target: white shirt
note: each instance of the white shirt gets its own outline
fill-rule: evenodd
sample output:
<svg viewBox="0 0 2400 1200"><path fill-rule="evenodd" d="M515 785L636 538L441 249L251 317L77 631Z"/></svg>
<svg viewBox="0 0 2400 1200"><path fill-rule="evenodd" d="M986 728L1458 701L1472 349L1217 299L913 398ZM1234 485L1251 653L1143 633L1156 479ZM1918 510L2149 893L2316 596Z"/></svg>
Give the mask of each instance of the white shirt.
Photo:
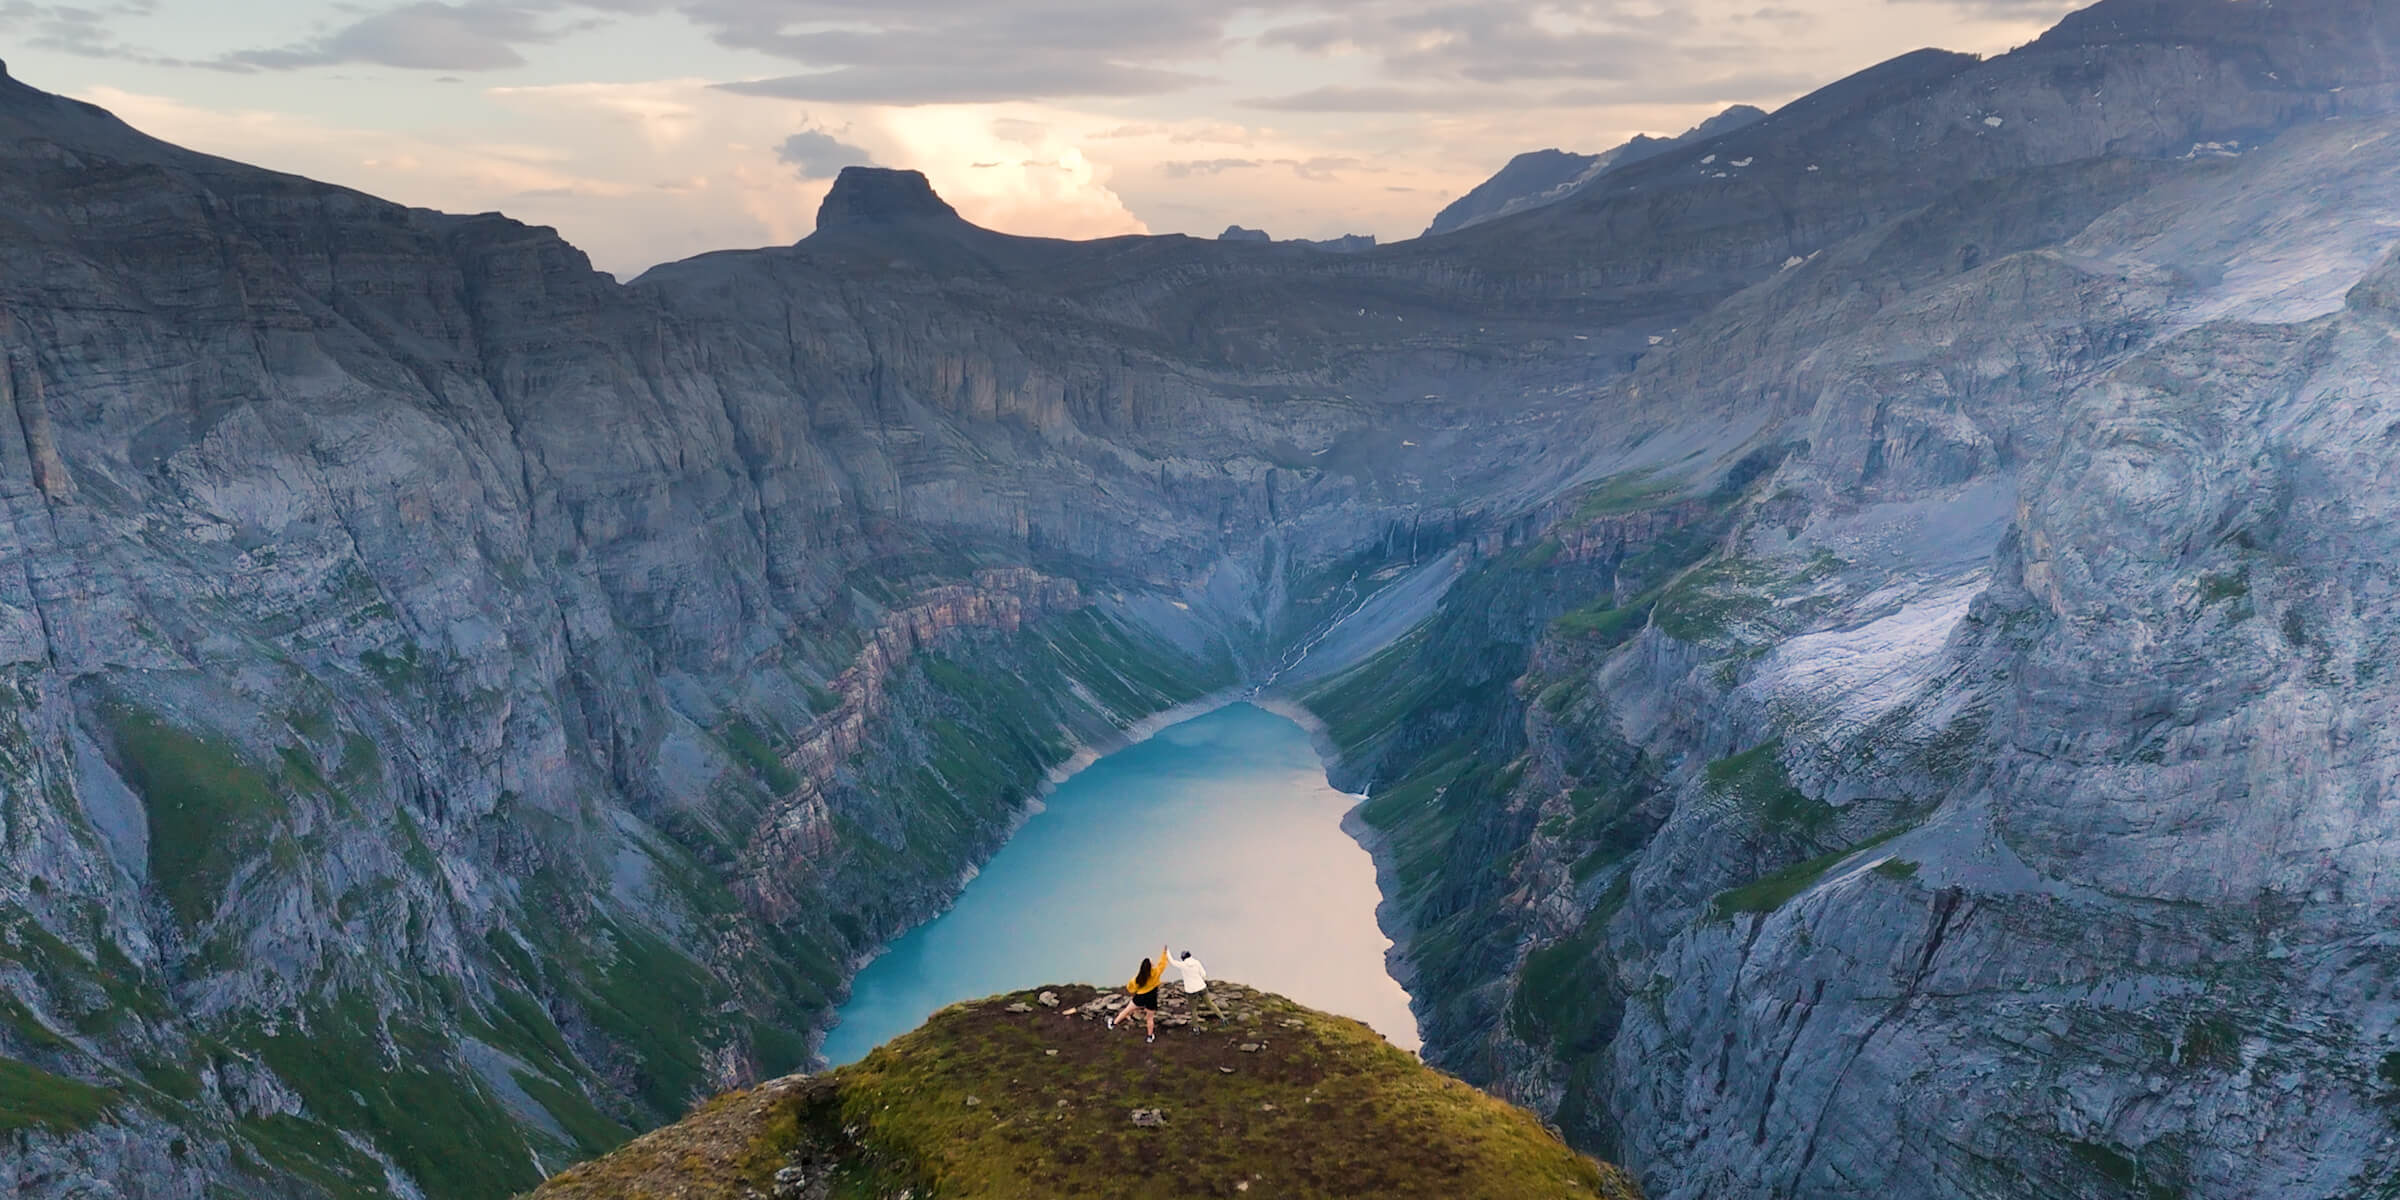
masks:
<svg viewBox="0 0 2400 1200"><path fill-rule="evenodd" d="M1189 955L1174 961L1174 965L1181 970L1184 990L1188 993L1195 993L1205 990L1207 983L1206 973L1201 961Z"/></svg>

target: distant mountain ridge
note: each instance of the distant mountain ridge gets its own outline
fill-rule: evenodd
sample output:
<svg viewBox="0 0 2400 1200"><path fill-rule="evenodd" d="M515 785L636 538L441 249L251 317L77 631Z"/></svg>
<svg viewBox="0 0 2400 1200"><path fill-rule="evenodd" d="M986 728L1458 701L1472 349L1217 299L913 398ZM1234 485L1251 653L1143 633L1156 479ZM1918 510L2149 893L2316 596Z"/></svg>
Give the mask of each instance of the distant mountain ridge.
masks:
<svg viewBox="0 0 2400 1200"><path fill-rule="evenodd" d="M1343 253L1352 253L1373 249L1377 244L1376 236L1369 234L1349 234L1327 239L1275 239L1264 230L1232 224L1217 236L1217 241L1269 244L1278 242Z"/></svg>
<svg viewBox="0 0 2400 1200"><path fill-rule="evenodd" d="M549 229L406 206L161 144L90 106L0 80L0 1196L502 1200L725 1089L803 1069L855 963L949 901L1056 764L1172 707L1266 678L1321 721L1390 882L1383 924L1410 976L1429 1063L1528 1106L1668 1200L1737 1196L2121 1200L2400 1195L2400 995L2388 933L2400 903L2396 650L2393 331L2400 330L2400 8L2387 0L2107 1L2008 56L1915 52L1834 83L1740 129L1607 168L1601 184L1452 233L1345 255L1179 236L1060 241L978 229L904 173L846 175L801 243L704 255L617 283ZM945 1123L1033 1116L976 1094L925 1111Z"/></svg>
<svg viewBox="0 0 2400 1200"><path fill-rule="evenodd" d="M1451 232L1564 199L1610 169L1742 128L1767 116L1765 111L1749 105L1735 105L1681 135L1666 139L1638 135L1622 145L1597 154L1580 154L1552 148L1520 153L1493 176L1442 209L1423 233L1428 236Z"/></svg>

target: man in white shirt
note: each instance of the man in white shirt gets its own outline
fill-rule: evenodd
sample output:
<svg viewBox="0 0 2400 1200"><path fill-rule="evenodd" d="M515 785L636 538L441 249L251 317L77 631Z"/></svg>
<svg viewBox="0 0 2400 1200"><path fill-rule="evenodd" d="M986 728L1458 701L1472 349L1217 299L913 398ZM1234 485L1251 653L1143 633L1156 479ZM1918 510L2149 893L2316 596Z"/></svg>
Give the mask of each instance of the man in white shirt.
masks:
<svg viewBox="0 0 2400 1200"><path fill-rule="evenodd" d="M1205 998L1219 1019L1231 1019L1213 995L1207 991L1207 978L1204 965L1187 949L1174 964L1181 972L1183 990L1187 998L1187 1004L1197 1018L1199 1000Z"/></svg>

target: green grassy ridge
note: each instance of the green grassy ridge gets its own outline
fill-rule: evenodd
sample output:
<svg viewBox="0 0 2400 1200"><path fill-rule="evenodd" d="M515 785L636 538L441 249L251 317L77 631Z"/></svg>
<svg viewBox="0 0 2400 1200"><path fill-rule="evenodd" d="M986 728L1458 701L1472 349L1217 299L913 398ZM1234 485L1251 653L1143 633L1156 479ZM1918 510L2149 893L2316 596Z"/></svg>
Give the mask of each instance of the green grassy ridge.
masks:
<svg viewBox="0 0 2400 1200"><path fill-rule="evenodd" d="M1703 772L1707 790L1733 799L1772 829L1791 831L1805 836L1821 833L1839 816L1830 806L1807 795L1795 785L1781 759L1783 740L1777 737L1747 750L1709 763Z"/></svg>
<svg viewBox="0 0 2400 1200"><path fill-rule="evenodd" d="M1568 523L1583 523L1605 516L1628 514L1659 506L1670 501L1680 484L1675 480L1660 480L1652 470L1642 469L1607 477L1589 488L1581 497Z"/></svg>
<svg viewBox="0 0 2400 1200"><path fill-rule="evenodd" d="M769 1191L777 1169L804 1159L839 1199L893 1194L901 1188L951 1199L1265 1196L1294 1198L1437 1196L1472 1200L1586 1196L1630 1200L1639 1193L1625 1174L1574 1152L1528 1114L1428 1068L1360 1024L1262 992L1223 983L1217 990L1236 1019L1192 1027L1162 1026L1157 1042L1070 1012L1099 995L1087 986L1056 986L1057 1007L1042 1006L1039 988L952 1006L859 1062L821 1076L785 1079L712 1101L687 1119L550 1179L534 1200L696 1200ZM1136 1125L1134 1110L1160 1110L1162 1124Z"/></svg>
<svg viewBox="0 0 2400 1200"><path fill-rule="evenodd" d="M299 1174L337 1177L349 1183L335 1195L382 1195L381 1173L339 1139L321 1136L337 1129L366 1137L430 1195L449 1200L504 1197L534 1182L532 1147L500 1101L457 1060L455 1044L435 1029L383 1018L369 996L346 991L329 1003L310 1006L303 1021L237 1034L236 1043L253 1052L305 1101L304 1117L251 1129L251 1143L270 1164Z"/></svg>
<svg viewBox="0 0 2400 1200"><path fill-rule="evenodd" d="M787 795L798 788L801 781L796 773L783 763L779 747L748 718L738 716L728 720L719 733L719 740L738 760L749 768L763 785L776 795Z"/></svg>
<svg viewBox="0 0 2400 1200"><path fill-rule="evenodd" d="M0 1137L33 1127L60 1133L74 1133L102 1119L120 1098L114 1089L96 1086L45 1071L30 1064L0 1056Z"/></svg>
<svg viewBox="0 0 2400 1200"><path fill-rule="evenodd" d="M1757 915L1773 912L1815 885L1834 866L1906 832L1914 825L1905 825L1884 831L1857 844L1785 866L1749 883L1720 892L1710 902L1706 916L1713 920L1727 920L1739 914ZM1878 875L1903 882L1915 876L1916 863L1885 872L1879 868L1893 864L1879 864Z"/></svg>

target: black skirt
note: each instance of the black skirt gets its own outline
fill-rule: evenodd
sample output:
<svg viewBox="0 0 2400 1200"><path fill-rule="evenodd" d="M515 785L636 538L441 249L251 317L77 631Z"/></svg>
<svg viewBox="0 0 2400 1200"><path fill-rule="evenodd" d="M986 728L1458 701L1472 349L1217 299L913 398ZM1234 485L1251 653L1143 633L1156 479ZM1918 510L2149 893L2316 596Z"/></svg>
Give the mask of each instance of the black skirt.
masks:
<svg viewBox="0 0 2400 1200"><path fill-rule="evenodd" d="M1155 987L1149 991L1133 993L1133 1001L1136 1007L1152 1011L1157 1011L1159 1004L1159 993L1161 989Z"/></svg>

